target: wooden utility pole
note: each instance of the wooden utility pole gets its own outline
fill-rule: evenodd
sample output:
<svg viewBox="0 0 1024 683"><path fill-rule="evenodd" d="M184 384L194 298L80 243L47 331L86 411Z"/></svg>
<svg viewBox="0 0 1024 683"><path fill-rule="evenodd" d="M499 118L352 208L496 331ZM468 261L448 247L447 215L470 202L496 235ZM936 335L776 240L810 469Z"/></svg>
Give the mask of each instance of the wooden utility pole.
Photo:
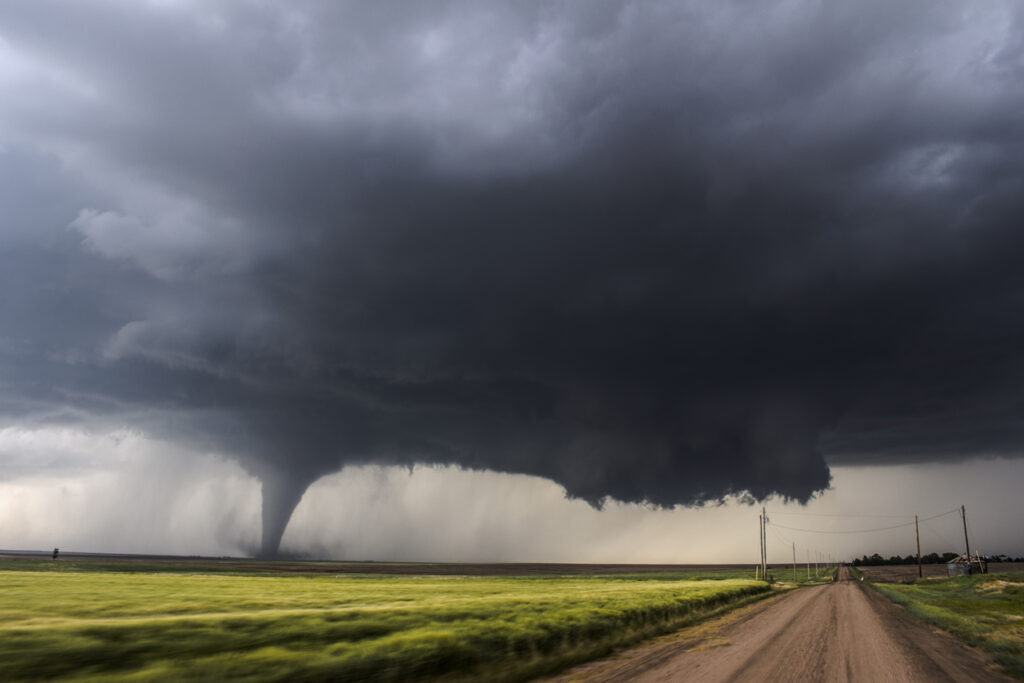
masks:
<svg viewBox="0 0 1024 683"><path fill-rule="evenodd" d="M796 558L795 549L795 542L792 543L793 563L793 580L795 584L797 580Z"/></svg>
<svg viewBox="0 0 1024 683"><path fill-rule="evenodd" d="M917 549L917 557L919 579L923 577L920 543L919 536L918 517L919 516L915 515L915 533Z"/></svg>
<svg viewBox="0 0 1024 683"><path fill-rule="evenodd" d="M962 505L961 508L966 551L966 556L968 564L968 567L970 567L971 560L968 536L966 521L965 505Z"/></svg>
<svg viewBox="0 0 1024 683"><path fill-rule="evenodd" d="M809 549L807 549L806 552L806 562L807 576L808 580L810 580L810 576L809 559Z"/></svg>
<svg viewBox="0 0 1024 683"><path fill-rule="evenodd" d="M764 522L761 521L761 515L758 515L758 566L754 570L754 579L761 579L761 568L762 560L765 556L764 539L761 535L761 526Z"/></svg>
<svg viewBox="0 0 1024 683"><path fill-rule="evenodd" d="M961 509L961 515L964 519L964 544L967 548L967 568L969 574L971 571L971 543L967 538L967 509L962 504ZM981 560L978 560L978 571L981 571Z"/></svg>
<svg viewBox="0 0 1024 683"><path fill-rule="evenodd" d="M767 582L767 558L766 535L766 527L768 522L766 510L763 506L762 511L762 532L763 564L763 577Z"/></svg>
<svg viewBox="0 0 1024 683"><path fill-rule="evenodd" d="M759 561L756 572L756 578L762 578L761 573L763 566L764 555L763 536L763 516L759 515Z"/></svg>
<svg viewBox="0 0 1024 683"><path fill-rule="evenodd" d="M761 549L759 561L759 568L762 580L767 580L764 571L765 558L764 537L764 517L762 513L759 517L760 525L759 524L760 546Z"/></svg>

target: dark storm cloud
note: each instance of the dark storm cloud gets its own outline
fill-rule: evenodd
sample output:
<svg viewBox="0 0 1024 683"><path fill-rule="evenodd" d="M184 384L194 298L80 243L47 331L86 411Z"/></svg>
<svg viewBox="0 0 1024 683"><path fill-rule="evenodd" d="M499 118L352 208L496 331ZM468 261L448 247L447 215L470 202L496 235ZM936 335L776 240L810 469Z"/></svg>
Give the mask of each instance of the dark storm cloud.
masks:
<svg viewBox="0 0 1024 683"><path fill-rule="evenodd" d="M934 459L1019 451L1021 423L1024 166L1024 26L1015 3L769 3L414 4L342 3L203 5L77 3L11 4L0 13L1 76L11 95L0 106L0 175L23 180L23 190L3 195L2 405L9 420L131 420L154 434L233 453L265 481L265 544L271 551L307 483L350 462L438 462L548 477L596 505L606 497L673 506L744 493L805 499L829 484L827 463Z"/></svg>

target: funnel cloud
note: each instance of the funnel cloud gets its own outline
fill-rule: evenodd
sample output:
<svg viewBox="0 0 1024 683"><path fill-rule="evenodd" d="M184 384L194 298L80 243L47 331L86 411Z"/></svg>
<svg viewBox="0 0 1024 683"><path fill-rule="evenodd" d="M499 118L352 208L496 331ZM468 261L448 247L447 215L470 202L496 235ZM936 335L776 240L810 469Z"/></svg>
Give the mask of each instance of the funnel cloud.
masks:
<svg viewBox="0 0 1024 683"><path fill-rule="evenodd" d="M263 554L275 555L292 512L310 483L347 465L439 465L545 477L597 508L612 500L672 507L736 497L806 501L830 485L830 465L954 462L977 456L1019 457L1024 436L1020 387L1024 376L1024 118L1024 10L1013 1L945 3L900 0L856 4L804 2L372 3L8 3L0 12L0 408L2 424L132 428L168 442L232 457L263 482Z"/></svg>

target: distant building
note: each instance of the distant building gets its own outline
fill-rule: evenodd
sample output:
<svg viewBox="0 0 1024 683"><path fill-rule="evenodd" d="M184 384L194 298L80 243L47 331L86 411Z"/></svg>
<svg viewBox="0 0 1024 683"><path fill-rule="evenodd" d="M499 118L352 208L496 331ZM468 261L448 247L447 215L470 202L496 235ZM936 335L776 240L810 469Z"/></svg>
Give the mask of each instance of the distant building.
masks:
<svg viewBox="0 0 1024 683"><path fill-rule="evenodd" d="M987 574L987 562L979 556L971 558L961 555L947 562L947 573L949 577L976 574Z"/></svg>

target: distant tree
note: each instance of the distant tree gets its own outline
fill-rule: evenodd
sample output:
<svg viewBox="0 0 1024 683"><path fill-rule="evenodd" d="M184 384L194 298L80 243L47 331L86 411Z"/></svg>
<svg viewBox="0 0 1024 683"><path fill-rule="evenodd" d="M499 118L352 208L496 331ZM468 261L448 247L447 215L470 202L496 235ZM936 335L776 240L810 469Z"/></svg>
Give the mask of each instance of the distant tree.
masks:
<svg viewBox="0 0 1024 683"><path fill-rule="evenodd" d="M59 552L59 549L55 547L52 554L52 559L56 560L58 556Z"/></svg>
<svg viewBox="0 0 1024 683"><path fill-rule="evenodd" d="M870 555L865 555L852 561L853 566L872 566L902 564L916 564L918 556L909 554L904 557L896 555L886 558L877 553ZM936 564L945 563L959 557L959 553L949 552L938 554L933 552L921 556L921 563L926 564ZM1007 557L1001 561L1009 562L1024 562L1024 558L1015 558ZM991 561L1000 561L996 558Z"/></svg>

